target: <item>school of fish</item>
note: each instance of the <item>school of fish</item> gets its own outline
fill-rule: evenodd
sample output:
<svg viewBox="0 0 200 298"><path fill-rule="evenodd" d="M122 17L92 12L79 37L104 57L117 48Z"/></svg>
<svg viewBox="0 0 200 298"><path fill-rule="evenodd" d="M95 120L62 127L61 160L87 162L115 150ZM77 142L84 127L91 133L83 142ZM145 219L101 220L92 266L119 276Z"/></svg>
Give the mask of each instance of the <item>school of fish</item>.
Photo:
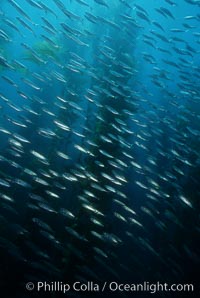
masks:
<svg viewBox="0 0 200 298"><path fill-rule="evenodd" d="M187 280L192 267L198 269L200 261L200 253L198 243L200 228L199 203L200 193L200 75L199 71L200 17L200 0L162 0L158 1L120 0L50 0L4 0L0 9L0 113L0 231L1 286L6 288L12 280L23 298L24 284L29 281L51 280L78 281L82 282L111 280L138 281L147 279L164 281Z"/></svg>

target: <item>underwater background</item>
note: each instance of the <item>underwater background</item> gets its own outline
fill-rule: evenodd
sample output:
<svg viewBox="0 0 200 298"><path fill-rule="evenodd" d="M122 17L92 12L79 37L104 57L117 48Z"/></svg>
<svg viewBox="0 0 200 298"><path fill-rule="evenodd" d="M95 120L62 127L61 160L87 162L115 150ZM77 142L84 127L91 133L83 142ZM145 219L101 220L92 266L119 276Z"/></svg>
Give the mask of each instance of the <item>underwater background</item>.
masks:
<svg viewBox="0 0 200 298"><path fill-rule="evenodd" d="M173 284L193 283L194 293L186 293L186 297L199 297L200 251L199 241L200 227L200 71L200 0L48 0L2 0L0 11L0 214L0 290L4 297L60 297L63 293L57 291L41 292L27 290L25 285L29 282L61 282L71 284L78 281L85 284L91 281L98 284L106 282L129 283L156 282ZM147 297L153 295L149 293L120 292L90 293L70 291L68 297L97 296L132 296ZM167 293L161 292L155 294L158 297L183 297L185 293Z"/></svg>

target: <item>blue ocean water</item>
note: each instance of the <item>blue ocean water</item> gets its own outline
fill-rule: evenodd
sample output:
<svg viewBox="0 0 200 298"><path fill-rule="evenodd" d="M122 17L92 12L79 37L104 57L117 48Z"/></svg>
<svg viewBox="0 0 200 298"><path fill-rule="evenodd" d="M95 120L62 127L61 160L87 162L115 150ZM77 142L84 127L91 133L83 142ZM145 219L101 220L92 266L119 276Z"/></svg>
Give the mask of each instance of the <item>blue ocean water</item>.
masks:
<svg viewBox="0 0 200 298"><path fill-rule="evenodd" d="M71 285L67 295L75 297L90 296L132 296L147 297L152 295L149 289L135 291L132 284L143 283L193 284L193 291L165 291L157 289L157 297L178 295L198 297L199 275L199 207L200 123L199 84L200 0L166 0L133 1L123 0L53 0L49 1L21 0L4 0L1 5L0 52L0 214L1 226L0 230L1 290L8 297L28 297L31 293L33 297L63 295L63 284ZM114 291L108 286L112 283L131 285L126 291L123 287ZM75 282L88 285L86 290L77 291L73 287ZM30 281L35 289L26 287ZM106 288L103 294L101 290L104 284ZM39 283L48 284L40 288Z"/></svg>

